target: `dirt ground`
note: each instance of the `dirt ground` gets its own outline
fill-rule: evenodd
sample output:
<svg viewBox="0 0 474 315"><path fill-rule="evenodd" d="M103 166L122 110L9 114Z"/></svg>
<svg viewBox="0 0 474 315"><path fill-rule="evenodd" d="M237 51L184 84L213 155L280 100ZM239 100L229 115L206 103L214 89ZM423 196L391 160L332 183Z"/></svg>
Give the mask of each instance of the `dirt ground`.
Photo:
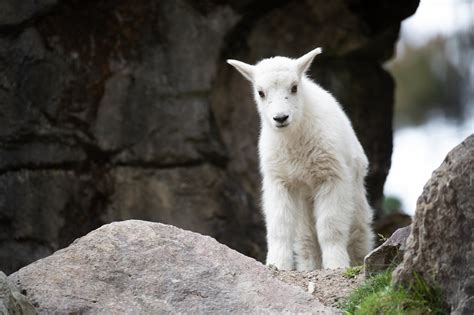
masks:
<svg viewBox="0 0 474 315"><path fill-rule="evenodd" d="M322 303L327 306L335 306L340 299L346 297L357 287L363 282L364 278L363 272L353 278L349 278L344 275L345 269L325 270L317 270L309 272L285 271L281 271L276 269L272 269L274 276L287 283L301 287L312 294Z"/></svg>

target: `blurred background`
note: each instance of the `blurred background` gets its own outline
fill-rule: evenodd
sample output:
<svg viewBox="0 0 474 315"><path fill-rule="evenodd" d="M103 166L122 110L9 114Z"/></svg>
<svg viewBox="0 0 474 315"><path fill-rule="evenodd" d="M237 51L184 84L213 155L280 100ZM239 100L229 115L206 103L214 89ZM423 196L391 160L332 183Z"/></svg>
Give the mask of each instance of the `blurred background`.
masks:
<svg viewBox="0 0 474 315"><path fill-rule="evenodd" d="M402 210L410 215L414 214L417 199L433 170L440 165L448 151L474 132L474 1L466 0L426 0L421 2L415 14L403 21L395 58L386 63L386 67L394 77L396 82L395 103L395 119L394 148L391 168L385 187L386 200L385 207L387 212Z"/></svg>
<svg viewBox="0 0 474 315"><path fill-rule="evenodd" d="M260 180L256 147L259 123L248 82L224 62L228 57L254 63L263 58L278 55L297 57L319 45L326 51L313 64L309 75L336 96L349 116L370 161L367 188L370 202L375 211L374 229L387 237L395 228L409 224L423 185L448 151L473 130L473 31L472 2L451 0L406 0L293 0L262 1L240 0L43 0L31 1L1 0L0 5L0 269L8 274L71 243L75 239L104 224L117 220L140 219L170 224L211 236L234 249L260 260L265 256L265 230L260 211Z"/></svg>

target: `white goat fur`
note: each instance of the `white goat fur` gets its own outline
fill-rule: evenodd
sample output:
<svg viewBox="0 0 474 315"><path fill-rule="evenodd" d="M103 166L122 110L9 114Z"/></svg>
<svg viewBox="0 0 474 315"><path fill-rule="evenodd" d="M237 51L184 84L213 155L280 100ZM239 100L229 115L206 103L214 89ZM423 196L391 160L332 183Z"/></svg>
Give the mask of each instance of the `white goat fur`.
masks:
<svg viewBox="0 0 474 315"><path fill-rule="evenodd" d="M253 66L233 59L227 61L252 82L258 110L261 117L261 130L259 142L260 169L263 176L263 212L266 220L268 250L266 263L281 269L313 270L321 268L337 268L360 264L373 245L373 234L371 230L372 210L367 202L364 181L368 166L368 160L357 138L349 120L334 97L328 92L304 75L315 56L322 52L318 48L297 59L278 57L265 59ZM286 125L275 121L274 117L288 116Z"/></svg>

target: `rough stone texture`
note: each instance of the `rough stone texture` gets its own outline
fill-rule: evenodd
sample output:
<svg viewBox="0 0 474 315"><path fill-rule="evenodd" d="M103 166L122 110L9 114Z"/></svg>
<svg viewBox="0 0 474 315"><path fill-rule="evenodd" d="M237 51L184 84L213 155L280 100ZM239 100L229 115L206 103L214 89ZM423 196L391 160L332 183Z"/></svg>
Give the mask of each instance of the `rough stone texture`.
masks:
<svg viewBox="0 0 474 315"><path fill-rule="evenodd" d="M0 271L0 314L5 315L29 315L36 314L35 308L33 306L24 295L21 294L19 290L15 285L4 273Z"/></svg>
<svg viewBox="0 0 474 315"><path fill-rule="evenodd" d="M110 197L111 201L107 210L103 215L103 222L131 219L138 217L149 221L164 222L207 235L212 235L229 246L248 256L259 257L262 253L256 242L260 236L251 222L259 222L258 212L251 207L241 207L247 202L244 195L239 196L234 193L240 188L225 178L226 174L221 168L210 165L165 169L139 169L132 167L118 167L111 172L111 176L115 181L113 193Z"/></svg>
<svg viewBox="0 0 474 315"><path fill-rule="evenodd" d="M299 286L310 293L325 305L330 306L337 307L339 302L350 295L357 288L364 282L364 274L360 273L352 277L348 277L345 269L322 269L309 272L288 271L278 270L276 268L271 270L275 277L287 283Z"/></svg>
<svg viewBox="0 0 474 315"><path fill-rule="evenodd" d="M0 3L0 29L5 28L23 23L33 18L37 15L45 12L58 2L55 0L24 0L20 1L14 0L2 0Z"/></svg>
<svg viewBox="0 0 474 315"><path fill-rule="evenodd" d="M335 311L323 305L302 289L287 284L273 277L272 272L260 263L220 244L210 237L182 230L172 226L135 220L130 220L104 226L75 241L72 245L26 267L10 276L33 303L40 314L152 314L175 313L212 314L280 313L298 313L331 314Z"/></svg>
<svg viewBox="0 0 474 315"><path fill-rule="evenodd" d="M394 272L394 281L399 284L408 283L412 278L413 272L417 273L434 286L440 287L452 314L474 314L474 169L474 135L471 135L449 153L442 164L433 174L431 178L425 186L422 194L418 200L412 230L408 240L403 262Z"/></svg>
<svg viewBox="0 0 474 315"><path fill-rule="evenodd" d="M182 0L147 1L143 0L5 0L0 5L0 237L0 269L9 273L70 243L76 238L105 223L122 218L151 219L206 233L242 252L262 260L265 252L264 229L258 208L260 185L256 149L258 119L247 83L224 62L226 58L238 58L250 62L276 54L297 56L318 45L325 47L325 54L315 62L311 75L334 94L344 104L372 164L367 184L371 202L376 208L380 206L383 184L390 165L392 133L393 81L380 65L393 54L401 20L416 11L418 0L364 2L357 0L318 1Z"/></svg>
<svg viewBox="0 0 474 315"><path fill-rule="evenodd" d="M406 247L406 243L411 231L411 226L406 226L406 227L399 229L381 245L369 253L364 260L364 268L365 276L368 277L372 276L377 273L383 272L390 268L394 268L401 263Z"/></svg>
<svg viewBox="0 0 474 315"><path fill-rule="evenodd" d="M0 177L0 237L3 241L0 253L0 262L6 271L13 271L35 260L51 254L55 249L67 246L78 234L83 235L101 225L100 210L105 202L107 192L97 189L100 185L93 176L81 174L71 170L39 170L37 171L23 171L6 173Z"/></svg>

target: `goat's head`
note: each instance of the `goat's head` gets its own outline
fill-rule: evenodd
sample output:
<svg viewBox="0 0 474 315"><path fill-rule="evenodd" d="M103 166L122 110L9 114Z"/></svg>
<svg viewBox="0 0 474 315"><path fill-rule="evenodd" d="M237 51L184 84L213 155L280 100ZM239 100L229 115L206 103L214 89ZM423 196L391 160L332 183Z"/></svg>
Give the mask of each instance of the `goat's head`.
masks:
<svg viewBox="0 0 474 315"><path fill-rule="evenodd" d="M284 57L276 57L265 59L254 65L250 65L240 61L234 60L227 60L228 63L233 66L247 79L252 82L255 100L263 123L277 130L287 129L286 127L297 123L303 115L303 106L304 102L300 87L301 80L315 56L322 52L321 48L317 48L297 59L292 59Z"/></svg>

